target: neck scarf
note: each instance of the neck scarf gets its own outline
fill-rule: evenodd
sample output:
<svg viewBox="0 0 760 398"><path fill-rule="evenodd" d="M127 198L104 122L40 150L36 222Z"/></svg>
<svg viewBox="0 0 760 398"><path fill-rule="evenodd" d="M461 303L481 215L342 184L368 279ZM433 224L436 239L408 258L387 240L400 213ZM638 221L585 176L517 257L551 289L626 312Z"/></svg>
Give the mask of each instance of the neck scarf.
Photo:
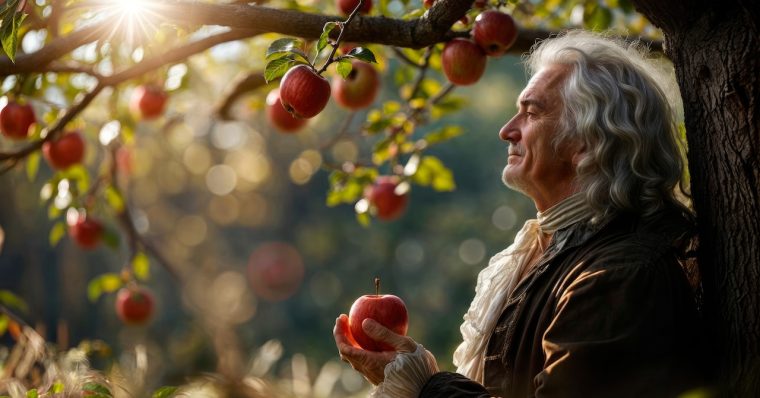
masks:
<svg viewBox="0 0 760 398"><path fill-rule="evenodd" d="M488 266L479 273L473 301L464 317L464 321L460 328L464 340L454 352L453 362L457 367L457 372L483 384L484 358L489 338L505 305L507 300L534 257L543 253L541 234L552 234L558 230L591 218L592 213L582 193L576 193L537 215L537 219L528 220L517 234L514 243L504 250L491 258Z"/></svg>

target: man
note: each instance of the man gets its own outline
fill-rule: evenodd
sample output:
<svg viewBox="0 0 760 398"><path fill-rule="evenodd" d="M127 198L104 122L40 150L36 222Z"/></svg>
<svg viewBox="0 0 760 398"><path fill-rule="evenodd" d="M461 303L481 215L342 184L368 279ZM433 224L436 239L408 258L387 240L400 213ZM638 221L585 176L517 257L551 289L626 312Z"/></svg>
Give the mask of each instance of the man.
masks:
<svg viewBox="0 0 760 398"><path fill-rule="evenodd" d="M537 220L528 220L510 247L493 257L478 277L476 294L461 327L463 342L453 355L457 373L439 372L433 356L409 337L396 335L370 319L362 324L368 334L395 347L396 351L373 353L353 346L344 314L337 318L334 335L341 357L377 386L372 395L386 397L636 397L675 396L699 385L702 376L699 359L703 346L693 291L684 271L687 262L684 254L694 241L692 216L676 197L685 167L677 141L677 124L662 82L658 69L638 50L589 33L573 32L543 42L531 52L526 64L532 77L518 99L518 112L498 133L510 145L503 179L506 185L531 197L538 211Z"/></svg>

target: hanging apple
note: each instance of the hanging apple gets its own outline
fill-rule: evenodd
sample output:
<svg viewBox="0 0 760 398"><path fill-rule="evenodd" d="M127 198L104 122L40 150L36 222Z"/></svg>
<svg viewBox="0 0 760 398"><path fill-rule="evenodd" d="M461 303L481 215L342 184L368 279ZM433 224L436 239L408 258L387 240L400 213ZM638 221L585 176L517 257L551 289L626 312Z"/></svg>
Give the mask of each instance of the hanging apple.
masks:
<svg viewBox="0 0 760 398"><path fill-rule="evenodd" d="M81 135L77 130L65 133L56 140L47 141L42 145L43 156L52 168L58 170L63 170L77 164L81 163L84 157L85 143Z"/></svg>
<svg viewBox="0 0 760 398"><path fill-rule="evenodd" d="M269 122L280 132L289 133L294 132L302 128L307 123L307 119L296 118L284 108L280 100L279 89L276 88L269 92L266 98L266 111Z"/></svg>
<svg viewBox="0 0 760 398"><path fill-rule="evenodd" d="M472 36L475 41L487 55L495 57L503 55L513 44L517 37L517 28L514 19L508 14L494 10L489 10L483 12L477 16L472 29Z"/></svg>
<svg viewBox="0 0 760 398"><path fill-rule="evenodd" d="M346 108L353 110L357 110L369 106L374 100L379 90L380 81L379 74L373 66L364 62L354 60L352 63L352 70L345 79L337 76L333 79L332 88L332 94L338 104Z"/></svg>
<svg viewBox="0 0 760 398"><path fill-rule="evenodd" d="M147 288L136 286L128 286L120 289L117 293L115 303L115 310L120 320L127 325L141 325L147 323L151 318L154 312L155 302L153 295Z"/></svg>
<svg viewBox="0 0 760 398"><path fill-rule="evenodd" d="M30 127L36 120L33 108L28 104L20 104L14 101L9 101L0 112L0 130L6 137L17 140L24 139L29 135Z"/></svg>
<svg viewBox="0 0 760 398"><path fill-rule="evenodd" d="M456 38L447 42L442 53L442 64L444 72L449 81L456 85L471 85L478 81L485 71L487 56L475 42L462 38Z"/></svg>
<svg viewBox="0 0 760 398"><path fill-rule="evenodd" d="M93 218L80 213L78 217L68 220L68 226L69 234L76 243L81 247L85 249L92 249L96 247L102 239L104 231L101 223Z"/></svg>
<svg viewBox="0 0 760 398"><path fill-rule="evenodd" d="M300 64L290 69L283 77L280 83L280 99L283 107L296 118L310 118L315 116L321 112L326 106L329 100L331 91L329 82L323 77L318 74L311 66Z"/></svg>
<svg viewBox="0 0 760 398"><path fill-rule="evenodd" d="M362 327L362 323L365 319L369 318L374 320L398 334L402 335L406 335L408 327L408 313L404 302L399 297L389 294L379 294L380 283L380 279L375 277L375 294L360 296L352 305L349 312L349 329L352 336L359 346L370 351L393 351L394 347L375 340L366 335Z"/></svg>
<svg viewBox="0 0 760 398"><path fill-rule="evenodd" d="M132 94L130 102L130 108L133 114L139 115L142 119L150 120L159 117L163 112L168 99L168 94L160 87L153 85L142 85L135 88Z"/></svg>
<svg viewBox="0 0 760 398"><path fill-rule="evenodd" d="M348 15L356 8L359 3L359 0L336 0L336 6L343 15ZM371 11L372 7L372 0L364 0L361 9L358 11L362 14L367 14Z"/></svg>
<svg viewBox="0 0 760 398"><path fill-rule="evenodd" d="M298 251L291 245L283 242L268 242L262 244L253 251L250 257L248 265L248 276L250 284L257 296L272 302L285 300L297 292L301 285L305 271L302 258Z"/></svg>
<svg viewBox="0 0 760 398"><path fill-rule="evenodd" d="M401 194L397 193L397 188L400 182L397 176L379 176L376 180L373 185L369 186L364 195L370 203L370 206L374 208L376 217L381 220L388 221L394 220L400 217L403 213L408 203L408 193Z"/></svg>

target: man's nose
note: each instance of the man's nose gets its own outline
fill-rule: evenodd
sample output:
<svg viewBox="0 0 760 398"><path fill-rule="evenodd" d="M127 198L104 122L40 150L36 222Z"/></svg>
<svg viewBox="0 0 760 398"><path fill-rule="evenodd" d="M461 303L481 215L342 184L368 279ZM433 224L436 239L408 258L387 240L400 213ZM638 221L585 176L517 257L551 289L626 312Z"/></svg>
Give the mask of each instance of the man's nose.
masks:
<svg viewBox="0 0 760 398"><path fill-rule="evenodd" d="M516 121L516 116L510 120L501 128L499 132L499 136L502 140L507 141L511 143L515 143L519 141L521 136Z"/></svg>

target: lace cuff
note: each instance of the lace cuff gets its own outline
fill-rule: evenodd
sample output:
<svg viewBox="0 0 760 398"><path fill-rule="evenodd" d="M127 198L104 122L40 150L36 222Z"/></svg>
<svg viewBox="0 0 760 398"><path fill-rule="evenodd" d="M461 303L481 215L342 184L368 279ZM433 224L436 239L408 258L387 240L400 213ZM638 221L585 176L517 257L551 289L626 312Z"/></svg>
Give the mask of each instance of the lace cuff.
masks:
<svg viewBox="0 0 760 398"><path fill-rule="evenodd" d="M422 388L431 376L439 371L437 363L433 354L426 350L421 344L417 344L417 349L413 352L399 353L392 362L388 363L384 370L384 381L375 388L370 395L370 398L417 398Z"/></svg>

